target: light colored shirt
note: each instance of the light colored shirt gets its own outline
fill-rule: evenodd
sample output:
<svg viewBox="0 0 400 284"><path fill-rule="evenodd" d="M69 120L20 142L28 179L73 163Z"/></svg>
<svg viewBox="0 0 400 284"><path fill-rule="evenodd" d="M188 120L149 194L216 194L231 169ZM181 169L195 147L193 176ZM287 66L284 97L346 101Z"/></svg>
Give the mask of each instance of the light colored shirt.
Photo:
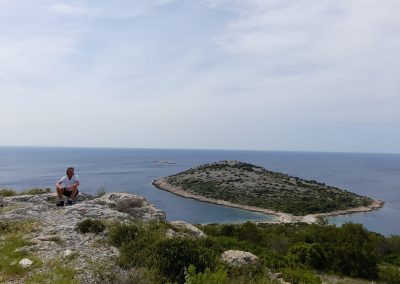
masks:
<svg viewBox="0 0 400 284"><path fill-rule="evenodd" d="M70 187L76 183L78 182L79 184L79 179L78 175L73 175L70 180L67 175L65 175L57 182L59 183L63 183L67 189L67 190L71 190Z"/></svg>

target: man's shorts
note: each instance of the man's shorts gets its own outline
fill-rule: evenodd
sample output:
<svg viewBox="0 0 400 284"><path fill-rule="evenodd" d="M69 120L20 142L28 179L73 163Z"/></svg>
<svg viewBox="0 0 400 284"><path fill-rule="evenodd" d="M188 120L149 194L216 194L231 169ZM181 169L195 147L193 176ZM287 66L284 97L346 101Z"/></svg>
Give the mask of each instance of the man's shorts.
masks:
<svg viewBox="0 0 400 284"><path fill-rule="evenodd" d="M63 188L63 195L69 197L71 197L72 193L72 191L69 191L65 188ZM79 191L78 189L76 195L77 196L79 192Z"/></svg>

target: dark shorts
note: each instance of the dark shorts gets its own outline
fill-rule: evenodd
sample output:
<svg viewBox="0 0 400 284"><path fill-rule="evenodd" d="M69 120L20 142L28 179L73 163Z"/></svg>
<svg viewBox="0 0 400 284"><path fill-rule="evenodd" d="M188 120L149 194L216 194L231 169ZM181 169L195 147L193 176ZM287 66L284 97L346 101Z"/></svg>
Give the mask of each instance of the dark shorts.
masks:
<svg viewBox="0 0 400 284"><path fill-rule="evenodd" d="M67 191L66 188L63 188L63 195L69 197L71 197L72 191ZM79 192L79 191L78 189L76 195L77 196Z"/></svg>

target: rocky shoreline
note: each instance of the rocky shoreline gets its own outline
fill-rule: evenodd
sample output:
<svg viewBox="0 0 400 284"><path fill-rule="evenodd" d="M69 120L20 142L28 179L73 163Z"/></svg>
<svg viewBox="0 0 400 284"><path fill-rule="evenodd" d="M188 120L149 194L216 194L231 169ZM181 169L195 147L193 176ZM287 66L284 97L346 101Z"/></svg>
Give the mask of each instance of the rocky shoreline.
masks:
<svg viewBox="0 0 400 284"><path fill-rule="evenodd" d="M236 208L250 211L263 213L279 217L277 221L260 221L257 223L289 223L304 222L309 224L317 222L319 217L325 217L343 215L362 212L366 212L380 209L384 206L384 202L380 200L374 200L374 202L367 206L353 208L325 213L310 214L303 216L298 216L286 213L258 207L236 204L223 200L219 199L215 199L193 194L184 190L180 187L176 187L170 184L164 179L160 179L158 180L154 180L152 183L155 187L161 190L167 191L182 197L192 199L199 201Z"/></svg>

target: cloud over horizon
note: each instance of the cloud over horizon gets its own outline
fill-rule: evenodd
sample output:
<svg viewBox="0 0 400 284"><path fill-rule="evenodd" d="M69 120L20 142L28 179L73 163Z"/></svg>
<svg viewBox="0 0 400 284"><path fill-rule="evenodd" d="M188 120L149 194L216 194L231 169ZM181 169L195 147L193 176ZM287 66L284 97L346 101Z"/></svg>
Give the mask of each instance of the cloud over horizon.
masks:
<svg viewBox="0 0 400 284"><path fill-rule="evenodd" d="M400 3L394 0L372 1L252 0L248 1L204 0L182 1L175 0L129 1L34 1L20 0L16 1L0 1L0 24L7 28L0 35L0 130L2 134L1 145L190 148L380 152L400 152L400 81L396 78L400 70L400 17Z"/></svg>

